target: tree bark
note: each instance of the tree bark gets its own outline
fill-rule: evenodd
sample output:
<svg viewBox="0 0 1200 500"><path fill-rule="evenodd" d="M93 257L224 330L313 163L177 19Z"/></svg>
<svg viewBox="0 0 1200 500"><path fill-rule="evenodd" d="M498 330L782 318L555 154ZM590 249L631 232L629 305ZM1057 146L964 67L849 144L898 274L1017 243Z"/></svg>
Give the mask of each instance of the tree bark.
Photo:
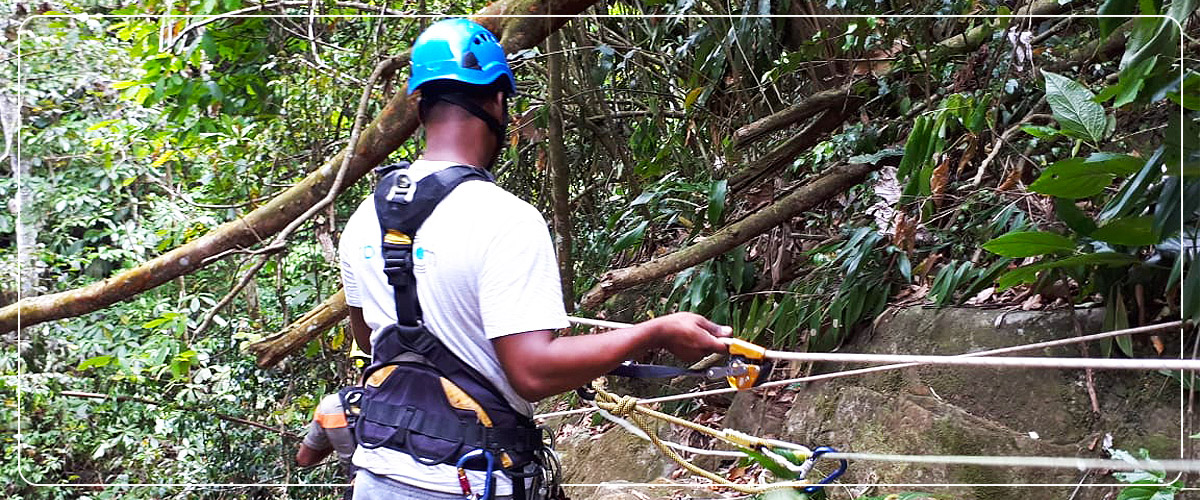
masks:
<svg viewBox="0 0 1200 500"><path fill-rule="evenodd" d="M573 284L574 280L572 251L572 228L569 196L570 172L567 162L564 142L563 103L563 74L564 70L561 37L559 32L548 37L547 48L549 55L547 64L548 72L548 124L547 137L548 157L551 180L552 218L564 305L568 312L573 312L574 304Z"/></svg>
<svg viewBox="0 0 1200 500"><path fill-rule="evenodd" d="M182 275L190 273L228 254L252 247L277 233L323 198L330 188L344 155L344 150L298 183L240 219L226 223L203 236L139 266L85 287L48 295L26 298L0 310L0 333L44 322L86 314L130 298ZM534 47L571 18L567 17L531 17L546 14L575 15L593 4L594 0L509 0L492 3L472 17L499 36L507 52L513 52ZM418 125L415 100L404 93L397 93L363 132L358 142L352 162L348 165L342 190L347 188L377 165L414 133ZM514 14L529 17L491 17ZM407 59L403 54L396 61Z"/></svg>
<svg viewBox="0 0 1200 500"><path fill-rule="evenodd" d="M929 50L921 60L936 61L942 58L975 50L986 41L990 39L995 29L992 23L983 23L958 35L953 36L939 42L935 48ZM1016 10L1013 15L1014 23L1020 16L1049 17L1071 9L1071 5L1054 0L1035 0Z"/></svg>
<svg viewBox="0 0 1200 500"><path fill-rule="evenodd" d="M841 126L847 115L857 110L865 100L857 96L843 97L845 105L840 109L828 109L812 123L794 136L731 176L729 180L730 191L739 192L754 184L759 180L782 168L794 160L798 155L814 146L826 136Z"/></svg>
<svg viewBox="0 0 1200 500"><path fill-rule="evenodd" d="M737 129L733 135L734 140L733 145L737 148L744 148L768 134L775 131L780 130L807 119L823 111L846 104L847 96L852 95L850 84L842 87L818 92L783 110L770 115Z"/></svg>
<svg viewBox="0 0 1200 500"><path fill-rule="evenodd" d="M349 310L345 300L344 290L340 290L319 305L277 333L249 344L245 349L257 357L257 365L261 368L268 368L274 366L287 356L301 348L314 338L334 326L347 316Z"/></svg>
<svg viewBox="0 0 1200 500"><path fill-rule="evenodd" d="M777 225L843 192L850 187L863 181L869 173L882 165L852 164L831 168L776 202L735 223L729 225L698 243L642 264L608 272L602 277L600 282L581 299L581 306L590 309L597 308L610 297L621 290L675 273L726 252Z"/></svg>

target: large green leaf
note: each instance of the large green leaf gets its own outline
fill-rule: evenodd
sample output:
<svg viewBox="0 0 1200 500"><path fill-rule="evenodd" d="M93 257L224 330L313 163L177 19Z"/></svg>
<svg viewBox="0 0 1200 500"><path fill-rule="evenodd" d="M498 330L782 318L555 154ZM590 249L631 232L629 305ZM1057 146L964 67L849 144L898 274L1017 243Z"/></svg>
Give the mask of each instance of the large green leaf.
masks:
<svg viewBox="0 0 1200 500"><path fill-rule="evenodd" d="M613 252L616 253L641 244L645 230L648 225L648 221L644 221L635 227L621 236L616 242L613 247Z"/></svg>
<svg viewBox="0 0 1200 500"><path fill-rule="evenodd" d="M1196 10L1197 0L1174 0L1166 12L1167 18L1155 18L1149 17L1139 18L1135 23L1134 28L1127 39L1126 48L1119 65L1120 70L1124 70L1146 59L1158 55L1174 58L1178 57L1178 29L1179 23L1183 23L1192 12ZM1147 12L1143 10L1142 14L1155 14L1158 12Z"/></svg>
<svg viewBox="0 0 1200 500"><path fill-rule="evenodd" d="M1075 247L1074 241L1055 233L1032 231L1034 232L1011 232L1000 236L989 241L983 245L984 249L1003 256L1015 258L1036 256L1060 252L1072 252Z"/></svg>
<svg viewBox="0 0 1200 500"><path fill-rule="evenodd" d="M1114 244L1132 246L1142 246L1157 243L1159 239L1153 232L1153 216L1141 216L1139 217L1126 217L1115 219L1093 231L1090 236L1095 239Z"/></svg>
<svg viewBox="0 0 1200 500"><path fill-rule="evenodd" d="M1158 60L1158 56L1154 55L1120 71L1118 82L1105 89L1095 98L1096 102L1101 103L1115 97L1113 107L1121 107L1134 101L1143 88L1155 65Z"/></svg>
<svg viewBox="0 0 1200 500"><path fill-rule="evenodd" d="M1068 267L1097 265L1108 267L1121 267L1137 262L1137 258L1127 254L1116 252L1098 252L1093 253L1077 255L1061 259L1024 266L1009 271L998 278L998 289L1002 290L1021 283L1030 283L1036 280L1037 273L1043 270Z"/></svg>
<svg viewBox="0 0 1200 500"><path fill-rule="evenodd" d="M1058 218L1066 224L1072 231L1085 236L1090 234L1097 227L1094 221L1079 209L1071 199L1055 197L1055 212Z"/></svg>
<svg viewBox="0 0 1200 500"><path fill-rule="evenodd" d="M707 213L710 225L717 226L720 222L725 210L726 202L726 196L728 189L728 181L724 179L711 182L709 197L709 203Z"/></svg>
<svg viewBox="0 0 1200 500"><path fill-rule="evenodd" d="M1105 15L1119 15L1132 14L1136 12L1137 0L1105 0L1099 8L1098 14ZM1105 39L1117 28L1122 24L1128 20L1125 18L1114 17L1116 18L1098 18L1097 21L1100 32L1100 38Z"/></svg>
<svg viewBox="0 0 1200 500"><path fill-rule="evenodd" d="M1181 314L1183 318L1195 321L1200 321L1200 258L1196 257L1195 252L1188 252L1189 257L1181 287Z"/></svg>
<svg viewBox="0 0 1200 500"><path fill-rule="evenodd" d="M1045 80L1046 98L1056 119L1066 132L1077 137L1099 143L1104 137L1107 124L1107 118L1102 106L1094 101L1095 95L1081 84L1061 75L1042 70Z"/></svg>
<svg viewBox="0 0 1200 500"><path fill-rule="evenodd" d="M1032 191L1061 198L1074 199L1090 197L1100 193L1116 178L1130 175L1138 171L1143 164L1143 160L1132 156L1098 153L1086 158L1071 158L1059 161L1046 168L1035 182L1028 187Z"/></svg>

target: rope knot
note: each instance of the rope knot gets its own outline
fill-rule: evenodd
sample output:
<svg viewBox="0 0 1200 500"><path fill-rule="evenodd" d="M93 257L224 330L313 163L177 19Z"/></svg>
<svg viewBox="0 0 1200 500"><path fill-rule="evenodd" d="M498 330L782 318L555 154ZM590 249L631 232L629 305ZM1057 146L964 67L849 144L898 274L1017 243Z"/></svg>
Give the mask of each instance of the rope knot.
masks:
<svg viewBox="0 0 1200 500"><path fill-rule="evenodd" d="M615 403L614 409L610 411L615 415L620 416L626 416L633 412L637 405L638 399L632 396L626 395L620 397Z"/></svg>

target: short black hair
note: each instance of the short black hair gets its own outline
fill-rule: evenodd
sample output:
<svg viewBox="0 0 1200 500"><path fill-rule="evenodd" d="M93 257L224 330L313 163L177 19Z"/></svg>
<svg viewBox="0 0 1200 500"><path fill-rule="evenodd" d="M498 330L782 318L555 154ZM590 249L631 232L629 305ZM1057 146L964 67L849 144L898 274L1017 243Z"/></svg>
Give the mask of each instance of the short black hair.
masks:
<svg viewBox="0 0 1200 500"><path fill-rule="evenodd" d="M419 115L423 120L431 108L439 101L438 96L448 94L455 94L462 95L480 104L484 103L493 98L497 92L506 92L510 88L507 77L502 77L486 85L473 85L453 80L435 80L424 83L420 86Z"/></svg>

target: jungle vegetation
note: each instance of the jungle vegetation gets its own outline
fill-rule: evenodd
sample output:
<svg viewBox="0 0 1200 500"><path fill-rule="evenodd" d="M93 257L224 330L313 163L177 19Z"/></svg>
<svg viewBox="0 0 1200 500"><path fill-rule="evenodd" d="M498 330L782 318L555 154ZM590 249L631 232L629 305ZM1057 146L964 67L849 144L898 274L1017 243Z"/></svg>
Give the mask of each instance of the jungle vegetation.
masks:
<svg viewBox="0 0 1200 500"><path fill-rule="evenodd" d="M1196 0L906 0L751 1L683 0L314 1L187 0L2 0L0 4L0 116L5 144L0 151L0 266L10 278L0 283L0 380L4 494L24 498L328 498L333 489L242 486L41 489L25 483L251 483L340 482L333 466L298 469L291 458L319 397L354 379L335 249L342 225L371 188L371 168L421 151L414 103L405 95L406 49L432 16L473 15L501 38L519 80L508 144L494 170L501 185L541 209L552 226L570 307L583 315L630 321L679 310L696 311L733 326L742 338L787 350L833 350L891 305L1048 308L1103 304L1107 329L1200 317L1200 81ZM1102 352L1117 357L1163 349L1157 337L1145 345L1115 341ZM488 17L488 14L567 14L563 17ZM1063 15L1097 13L1132 17L1068 18Z"/></svg>

